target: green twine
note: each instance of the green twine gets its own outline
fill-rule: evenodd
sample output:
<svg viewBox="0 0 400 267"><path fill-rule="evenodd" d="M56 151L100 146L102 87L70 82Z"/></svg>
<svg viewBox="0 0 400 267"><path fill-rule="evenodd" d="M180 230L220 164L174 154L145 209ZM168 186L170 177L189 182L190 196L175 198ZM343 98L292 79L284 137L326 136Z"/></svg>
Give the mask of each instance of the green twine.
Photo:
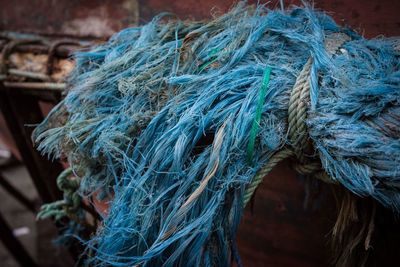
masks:
<svg viewBox="0 0 400 267"><path fill-rule="evenodd" d="M209 65L212 64L217 57L216 54L220 52L220 49L216 48L212 50L209 54L210 59L199 68L198 73L199 73Z"/></svg>
<svg viewBox="0 0 400 267"><path fill-rule="evenodd" d="M268 84L269 84L270 79L270 75L272 68L268 67L265 72L264 75L263 82L261 88L260 96L253 124L252 126L250 139L247 150L247 158L248 162L251 167L254 167L253 155L254 153L255 141L257 134L261 117L262 109L263 104Z"/></svg>

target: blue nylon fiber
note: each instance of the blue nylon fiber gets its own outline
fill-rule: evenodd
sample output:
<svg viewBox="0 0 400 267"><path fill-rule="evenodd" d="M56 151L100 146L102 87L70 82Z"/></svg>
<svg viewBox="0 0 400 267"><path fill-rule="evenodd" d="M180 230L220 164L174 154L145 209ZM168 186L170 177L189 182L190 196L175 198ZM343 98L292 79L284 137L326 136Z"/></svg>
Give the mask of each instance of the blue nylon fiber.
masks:
<svg viewBox="0 0 400 267"><path fill-rule="evenodd" d="M400 54L396 40L382 37L368 40L354 34L351 30L338 27L329 16L310 7L270 10L264 5L250 6L240 3L234 10L209 22L193 22L167 21L163 13L146 25L121 31L107 42L88 51L75 54L76 69L69 79L70 87L63 100L35 130L33 137L42 152L57 158L67 158L76 176L81 179L80 193L86 196L100 191L99 198L109 197L113 199L109 214L95 236L84 244L95 249L95 255L86 263L95 266L230 266L232 257L232 244L243 210L243 196L246 185L250 183L256 172L278 151L288 144L288 108L290 93L301 70L311 56L314 60L310 75L311 97L307 119L308 133L323 167L333 181L340 183L359 196L370 196L395 211L400 211ZM273 68L266 91L253 154L254 167L249 165L246 156L266 66ZM323 43L327 35L341 32L351 37L334 56L328 53ZM202 191L193 202L184 205L209 173L213 174Z"/></svg>

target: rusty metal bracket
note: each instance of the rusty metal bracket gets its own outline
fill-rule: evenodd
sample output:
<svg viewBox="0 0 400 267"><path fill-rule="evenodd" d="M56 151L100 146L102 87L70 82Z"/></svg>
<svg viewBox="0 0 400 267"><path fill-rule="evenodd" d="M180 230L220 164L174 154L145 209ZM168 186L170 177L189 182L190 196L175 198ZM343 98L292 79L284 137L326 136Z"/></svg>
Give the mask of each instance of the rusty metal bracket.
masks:
<svg viewBox="0 0 400 267"><path fill-rule="evenodd" d="M2 50L2 54L0 58L0 73L5 74L7 74L8 68L8 58L9 56L13 51L16 47L22 44L45 44L44 40L40 38L36 38L34 39L27 39L13 40L6 44Z"/></svg>
<svg viewBox="0 0 400 267"><path fill-rule="evenodd" d="M46 74L50 76L53 72L54 60L55 53L56 55L57 48L63 45L70 45L81 46L81 44L79 42L70 40L62 40L60 41L56 41L53 43L51 45L48 52L47 67Z"/></svg>

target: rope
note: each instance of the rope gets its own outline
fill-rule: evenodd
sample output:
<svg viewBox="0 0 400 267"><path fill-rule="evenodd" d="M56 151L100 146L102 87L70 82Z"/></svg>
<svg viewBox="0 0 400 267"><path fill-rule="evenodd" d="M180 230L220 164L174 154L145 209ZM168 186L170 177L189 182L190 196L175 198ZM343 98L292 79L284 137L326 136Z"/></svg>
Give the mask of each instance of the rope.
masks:
<svg viewBox="0 0 400 267"><path fill-rule="evenodd" d="M72 173L72 169L68 168L63 171L57 178L57 185L60 190L64 192L64 198L65 199L42 205L41 209L37 216L38 219L43 219L54 216L56 220L58 220L64 217L67 217L79 224L93 233L96 229L96 227L88 223L78 215L81 207L81 197L76 192L80 186L80 182L77 178L71 179L69 177Z"/></svg>
<svg viewBox="0 0 400 267"><path fill-rule="evenodd" d="M248 203L258 186L266 175L281 161L292 156L296 157L294 168L299 174L307 175L311 175L327 183L335 183L322 168L320 161L314 157L306 156L312 154L313 146L307 133L307 126L306 122L308 106L310 105L310 82L309 82L311 70L313 63L313 57L310 57L304 66L297 78L290 95L288 110L288 120L289 130L288 137L291 142L291 148L288 147L274 154L269 160L256 174L249 185L246 188L243 199L244 207ZM325 47L330 55L333 55L345 42L350 40L350 37L342 33L335 33L328 36L325 42ZM256 118L253 125L252 134L257 131L257 126L254 131L254 125L258 126L261 114L256 113ZM262 101L265 82L263 82L259 105ZM250 139L249 148L254 145L255 140ZM262 108L257 107L257 111ZM269 81L269 73L268 75L268 83Z"/></svg>
<svg viewBox="0 0 400 267"><path fill-rule="evenodd" d="M266 175L281 161L294 155L297 157L300 162L305 163L305 157L303 151L305 147L309 146L307 135L305 134L306 130L306 126L305 122L307 109L307 104L310 98L309 94L310 90L309 79L311 67L313 62L313 58L310 58L305 65L297 78L290 96L288 112L289 134L289 139L292 140L292 145L294 149L294 152L288 148L282 150L273 155L269 160L256 174L249 185L246 188L243 199L244 207L248 203L258 186ZM301 172L313 173L315 170L319 170L320 167L314 164L304 164L302 165L296 165L296 171Z"/></svg>
<svg viewBox="0 0 400 267"><path fill-rule="evenodd" d="M200 184L189 197L181 206L175 216L171 220L173 223L165 233L161 236L160 240L157 240L153 244L147 251L143 254L146 255L151 248L152 248L161 240L165 240L171 236L176 229L178 225L185 215L189 209L190 205L194 203L200 194L203 192L211 178L213 177L217 170L219 165L219 156L218 154L224 139L225 135L225 128L227 124L230 117L229 117L220 128L217 132L214 139L213 146L210 157L210 164L215 154L216 156L212 166L207 174L204 178L200 183ZM134 265L134 267L140 266L144 263L142 261L139 265Z"/></svg>
<svg viewBox="0 0 400 267"><path fill-rule="evenodd" d="M391 47L391 40L368 41L354 34L358 41L346 44L341 56L330 57L322 45L328 34L335 31L352 32L335 26L330 18L309 8L282 13L260 7L245 9L241 7L210 22L160 22L162 14L146 26L123 30L108 42L77 54L75 70L69 79L72 87L65 99L35 131L33 137L42 152L68 158L82 178L80 190L89 193L98 192L100 197L111 196L112 210L104 219L95 236L84 242L85 248L94 248L95 253L87 265L139 266L144 265L164 266L187 265L229 265L234 250L229 244L243 214L243 199L246 187L254 178L255 189L265 175L283 159L288 158L299 163L294 167L298 172L317 176L321 164L332 177L356 194L374 197L389 207L400 210L399 192L392 186L397 178L392 166L397 166L400 151L385 141L397 138L396 126L400 123L394 115L400 107L387 105L393 99L397 99L396 67L399 59ZM310 82L312 108L308 113L308 84L302 86L295 103L306 107L297 119L297 111L305 108L295 106L295 125L288 125L290 95L296 80L311 55ZM275 67L266 92L254 148L254 167L250 167L246 156L266 65ZM233 119L227 123L221 142L216 142L216 133L230 114ZM294 147L304 137L306 141L300 150ZM146 112L152 112L144 121L136 122ZM314 155L321 157L321 162L312 160ZM295 136L287 136L292 128ZM221 148L211 153L220 143ZM301 163L297 157L305 157Z"/></svg>
<svg viewBox="0 0 400 267"><path fill-rule="evenodd" d="M219 165L219 152L225 136L225 128L229 118L220 128L216 134L213 144L213 148L211 152L210 159L210 164L215 154L216 156L214 162L208 173L200 183L199 185L189 197L182 205L178 210L177 215L171 220L175 223L166 232L161 238L161 240L168 238L168 236L172 234L176 228L179 222L186 213L188 211L188 207L197 199L199 195L203 192L211 178L213 177L217 170Z"/></svg>
<svg viewBox="0 0 400 267"><path fill-rule="evenodd" d="M273 155L270 159L256 174L252 181L246 188L243 199L244 206L247 206L246 205L255 191L258 186L262 181L264 177L268 174L270 170L278 164L282 160L287 158L293 154L293 152L287 149L285 149L280 151Z"/></svg>
<svg viewBox="0 0 400 267"><path fill-rule="evenodd" d="M292 142L292 143L296 156L300 162L304 161L304 155L303 150L309 145L308 141L308 137L306 133L307 126L305 122L307 114L307 105L310 100L310 87L309 80L311 67L313 63L313 59L314 58L310 57L306 64L305 64L296 81L290 96L288 112L289 134L289 138Z"/></svg>

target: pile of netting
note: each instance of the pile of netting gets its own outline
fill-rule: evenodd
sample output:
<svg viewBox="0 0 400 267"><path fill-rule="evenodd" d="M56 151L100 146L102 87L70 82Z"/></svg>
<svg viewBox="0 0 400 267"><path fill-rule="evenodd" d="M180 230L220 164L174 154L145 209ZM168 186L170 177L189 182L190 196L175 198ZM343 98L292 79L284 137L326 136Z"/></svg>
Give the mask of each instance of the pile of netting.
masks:
<svg viewBox="0 0 400 267"><path fill-rule="evenodd" d="M244 207L262 178L276 163L285 158L291 158L298 173L315 176L326 182L341 184L359 197L371 196L384 205L396 211L400 210L400 56L398 40L381 38L369 40L362 38L349 29L341 28L327 15L310 7L295 7L285 10L270 10L261 4L256 7L241 4L233 10L208 22L182 22L164 13L142 27L126 29L115 35L106 43L75 55L76 69L69 79L70 88L64 99L35 130L33 137L42 152L68 161L74 174L80 181L79 193L85 197L95 194L98 199L112 199L108 216L104 216L95 236L84 244L94 252L88 264L131 266L225 266L230 264L235 253L234 238Z"/></svg>

